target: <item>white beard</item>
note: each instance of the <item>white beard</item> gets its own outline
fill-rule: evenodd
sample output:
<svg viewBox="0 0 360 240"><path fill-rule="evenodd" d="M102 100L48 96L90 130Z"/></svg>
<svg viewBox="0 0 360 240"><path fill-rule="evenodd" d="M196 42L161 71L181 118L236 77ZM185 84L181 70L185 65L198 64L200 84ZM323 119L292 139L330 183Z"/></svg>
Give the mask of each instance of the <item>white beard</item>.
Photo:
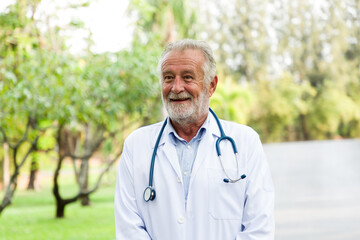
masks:
<svg viewBox="0 0 360 240"><path fill-rule="evenodd" d="M189 93L184 92L184 93L177 94L170 92L165 100L163 95L162 100L171 120L175 121L179 123L187 123L196 122L199 118L207 113L209 108L209 99L206 93L206 89L203 89L196 102L193 98ZM170 98L174 99L190 98L190 107L188 102L182 104L176 103L171 103Z"/></svg>

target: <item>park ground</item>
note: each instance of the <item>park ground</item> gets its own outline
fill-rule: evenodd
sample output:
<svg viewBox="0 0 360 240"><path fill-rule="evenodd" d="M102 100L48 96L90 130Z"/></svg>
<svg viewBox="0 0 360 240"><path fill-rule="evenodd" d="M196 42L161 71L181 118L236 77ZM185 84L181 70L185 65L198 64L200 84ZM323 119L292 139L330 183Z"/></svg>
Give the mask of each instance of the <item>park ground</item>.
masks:
<svg viewBox="0 0 360 240"><path fill-rule="evenodd" d="M51 183L51 178L48 178L48 182L42 181L41 186L37 191L29 191L21 187L15 194L12 205L5 209L0 217L0 240L41 240L45 239L58 240L78 240L115 239L115 233L113 207L113 202L114 184L105 182L98 191L91 195L91 206L85 207L81 206L79 201L67 206L65 212L65 219L55 219L55 199L52 194ZM66 196L70 197L75 194L77 190L77 186L69 181L65 181L65 185L62 188L62 193ZM49 175L45 173L41 177ZM1 197L4 192L0 192Z"/></svg>

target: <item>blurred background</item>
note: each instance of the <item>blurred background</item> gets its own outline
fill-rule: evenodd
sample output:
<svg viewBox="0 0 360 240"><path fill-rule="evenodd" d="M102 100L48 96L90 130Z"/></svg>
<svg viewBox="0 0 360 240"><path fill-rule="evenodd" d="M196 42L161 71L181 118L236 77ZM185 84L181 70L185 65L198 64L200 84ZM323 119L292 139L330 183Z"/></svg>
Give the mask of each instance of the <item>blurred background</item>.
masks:
<svg viewBox="0 0 360 240"><path fill-rule="evenodd" d="M276 220L276 239L360 239L360 0L229 0L225 1L207 0L81 0L77 1L45 0L0 0L0 239L115 239L113 208L113 196L117 162L121 154L123 141L130 132L139 127L160 121L164 118L157 72L157 62L166 43L179 39L192 38L208 41L216 56L219 84L210 104L219 117L251 126L260 134L272 171L276 192L275 216Z"/></svg>

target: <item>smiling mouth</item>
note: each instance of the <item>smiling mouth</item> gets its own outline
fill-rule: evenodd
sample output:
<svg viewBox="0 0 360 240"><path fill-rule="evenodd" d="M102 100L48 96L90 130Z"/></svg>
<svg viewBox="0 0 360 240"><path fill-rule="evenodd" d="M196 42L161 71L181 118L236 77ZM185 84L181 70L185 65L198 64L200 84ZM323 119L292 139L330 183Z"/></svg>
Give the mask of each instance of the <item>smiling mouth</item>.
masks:
<svg viewBox="0 0 360 240"><path fill-rule="evenodd" d="M181 102L179 101L186 101L191 99L189 98L176 98L178 99L171 98L170 101L179 102L177 101Z"/></svg>
<svg viewBox="0 0 360 240"><path fill-rule="evenodd" d="M183 103L189 100L191 100L191 98L170 98L170 100L169 98L170 102L177 103Z"/></svg>
<svg viewBox="0 0 360 240"><path fill-rule="evenodd" d="M177 94L170 92L168 96L168 101L172 103L184 103L188 101L191 101L192 100L192 96L190 94L186 93L181 93Z"/></svg>

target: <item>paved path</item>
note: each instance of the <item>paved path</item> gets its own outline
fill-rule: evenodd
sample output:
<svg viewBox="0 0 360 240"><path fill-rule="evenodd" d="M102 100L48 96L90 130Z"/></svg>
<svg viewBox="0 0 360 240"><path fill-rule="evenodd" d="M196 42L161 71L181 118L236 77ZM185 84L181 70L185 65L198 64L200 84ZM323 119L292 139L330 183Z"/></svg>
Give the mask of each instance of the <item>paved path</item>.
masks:
<svg viewBox="0 0 360 240"><path fill-rule="evenodd" d="M315 141L273 144L265 144L264 149L268 158L276 190L275 210L276 228L276 240L336 240L340 239L349 240L360 240L360 139L354 140Z"/></svg>

